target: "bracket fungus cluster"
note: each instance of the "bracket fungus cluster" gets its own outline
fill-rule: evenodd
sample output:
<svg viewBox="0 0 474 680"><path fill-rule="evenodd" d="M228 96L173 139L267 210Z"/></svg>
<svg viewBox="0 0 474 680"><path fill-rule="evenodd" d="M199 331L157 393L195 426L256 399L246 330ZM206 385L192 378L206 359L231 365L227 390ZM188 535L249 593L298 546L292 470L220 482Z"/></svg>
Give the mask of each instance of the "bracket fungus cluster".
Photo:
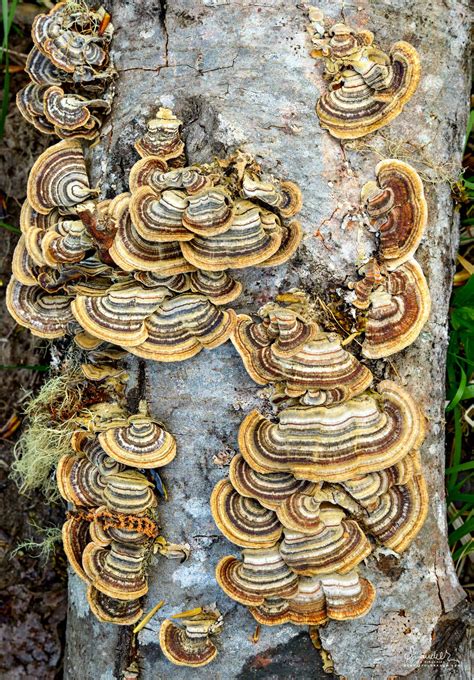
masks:
<svg viewBox="0 0 474 680"><path fill-rule="evenodd" d="M77 140L64 140L48 148L36 161L29 176L27 198L22 210L21 227L23 233L14 256L14 273L7 292L7 305L13 317L39 337L56 338L75 332L79 344L90 346L109 341L138 356L158 361L181 361L228 341L237 321L234 310L221 308L239 297L242 287L228 271L253 266L266 267L284 262L293 254L303 235L299 223L292 218L301 208L301 194L294 182L263 181L259 167L248 155L238 152L228 158L199 166L185 166L184 145L180 137L181 123L168 109L160 109L135 147L142 157L132 168L129 179L130 191L106 200L97 200L89 181L81 143Z"/></svg>
<svg viewBox="0 0 474 680"><path fill-rule="evenodd" d="M43 133L57 136L64 139L81 138L90 140L96 138L101 127L103 116L109 112L110 101L104 94L105 88L115 73L109 59L109 46L113 32L110 16L103 7L93 11L82 3L58 2L47 14L38 14L33 22L32 35L34 45L27 59L26 71L32 81L17 93L17 105L24 118Z"/></svg>
<svg viewBox="0 0 474 680"><path fill-rule="evenodd" d="M161 624L159 637L161 650L170 662L176 665L191 667L202 667L211 662L219 652L210 637L217 634L221 631L223 624L223 618L217 610L206 608L201 608L197 612L193 610L176 616L171 620L167 619Z"/></svg>
<svg viewBox="0 0 474 680"><path fill-rule="evenodd" d="M408 164L399 160L389 159L380 162L375 169L377 181L369 181L362 187L361 198L362 206L368 215L371 227L379 234L378 253L362 269L363 278L352 284L354 295L352 303L359 313L360 324L365 335L362 351L367 358L375 359L389 356L411 345L417 338L429 317L431 305L430 293L423 271L414 256L425 230L427 219L427 206L422 182L416 171Z"/></svg>
<svg viewBox="0 0 474 680"><path fill-rule="evenodd" d="M64 549L70 564L78 576L88 584L87 597L91 610L100 621L126 625L136 622L143 614L140 598L148 591L147 565L159 532L157 517L158 502L154 483L147 474L147 468L159 468L169 463L176 455L176 444L173 436L147 414L145 402L141 402L139 414L129 415L123 404L123 391L117 383L120 354L114 349L92 351L82 369L88 379L100 382L114 400L92 404L74 417L76 428L71 438L70 450L59 459L56 476L59 493L71 507L62 531Z"/></svg>
<svg viewBox="0 0 474 680"><path fill-rule="evenodd" d="M329 131L331 135L339 139L356 139L375 131L386 125L399 115L416 90L419 82L421 69L418 53L412 45L404 41L399 41L393 44L388 55L374 44L374 34L368 30L356 30L343 23L331 23L318 8L309 7L310 24L309 30L314 48L310 56L324 59L324 78L329 81L328 91L323 93L317 103L316 110L321 126Z"/></svg>
<svg viewBox="0 0 474 680"><path fill-rule="evenodd" d="M239 314L232 340L250 376L259 384L273 384L279 410L276 422L253 410L242 422L238 437L240 453L231 460L228 479L220 480L211 495L211 510L217 526L228 540L243 549L241 560L229 555L217 564L216 577L221 587L232 599L247 606L258 623L273 625L289 622L302 625L321 625L329 619L345 620L365 615L375 599L375 587L358 573L358 566L372 551L375 543L403 553L423 524L427 508L427 494L418 452L425 433L425 420L416 402L404 388L386 379L373 388L371 372L343 348L337 335L324 332L303 310L301 293L280 295L281 304L271 303L261 309L261 323Z"/></svg>

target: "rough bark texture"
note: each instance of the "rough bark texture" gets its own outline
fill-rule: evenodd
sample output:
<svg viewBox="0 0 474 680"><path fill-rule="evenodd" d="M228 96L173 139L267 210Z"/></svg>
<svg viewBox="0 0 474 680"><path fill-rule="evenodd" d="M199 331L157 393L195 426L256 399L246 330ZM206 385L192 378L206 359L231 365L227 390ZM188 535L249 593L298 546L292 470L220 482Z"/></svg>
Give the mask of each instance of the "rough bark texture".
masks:
<svg viewBox="0 0 474 680"><path fill-rule="evenodd" d="M468 101L468 4L463 1L361 0L343 11L350 24L374 30L378 44L387 50L396 39L409 40L420 52L424 73L418 91L395 123L351 150L320 129L313 107L323 84L320 67L310 58L305 13L302 5L284 0L261 2L224 0L114 1L111 6L116 31L113 52L119 75L113 111L102 145L94 150L92 164L105 195L125 189L126 174L136 158L131 144L143 130L145 120L160 104L172 107L184 118L189 159L194 163L240 147L255 154L267 171L295 180L303 190L304 206L301 216L306 235L298 254L286 267L237 274L246 284L239 310L254 311L277 292L295 285L329 301L355 276L358 253L371 251L372 241L348 215L357 210L361 185L372 177L377 160L393 154L411 162L425 176L430 218L427 233L417 255L429 280L433 301L431 318L415 345L389 361L370 364L376 376L400 379L423 404L431 426L421 453L430 490L429 518L413 546L401 557L381 554L371 557L361 570L376 584L378 596L371 613L361 620L341 624L333 622L320 631L322 644L334 661L335 672L352 680L409 675L426 677L419 668L432 643L432 635L443 614L453 609L463 598L447 548L443 477L444 457L444 372L447 341L447 313L458 230L447 175L459 168ZM138 636L141 678L175 678L324 678L318 654L304 631L294 626L263 629L256 645L250 641L256 625L250 615L220 592L214 578L214 568L221 555L239 552L220 536L211 518L208 501L212 486L227 472L214 464L213 457L222 450L235 450L238 425L251 407L265 407L258 389L247 376L231 344L181 364L147 364L145 381L141 378L137 362L131 362L131 395L145 393L154 416L160 418L177 438L180 453L163 474L170 498L160 509L163 532L171 542L189 542L193 552L185 564L154 557L145 609L165 598L166 605ZM129 662L129 632L98 624L88 612L82 585L71 577L66 678L118 679ZM219 639L220 654L209 668L194 670L172 667L159 650L157 635L162 618L183 609L216 602L225 617L225 628ZM464 670L441 665L430 676L463 678ZM342 2L326 1L318 4L330 17L341 17Z"/></svg>

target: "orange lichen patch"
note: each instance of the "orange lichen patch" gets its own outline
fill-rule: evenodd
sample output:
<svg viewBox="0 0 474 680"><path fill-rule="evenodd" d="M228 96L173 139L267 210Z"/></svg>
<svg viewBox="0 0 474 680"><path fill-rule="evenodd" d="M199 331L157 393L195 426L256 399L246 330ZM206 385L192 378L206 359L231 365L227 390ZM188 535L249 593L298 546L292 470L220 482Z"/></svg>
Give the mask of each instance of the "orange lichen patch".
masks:
<svg viewBox="0 0 474 680"><path fill-rule="evenodd" d="M64 524L62 530L62 538L64 551L69 562L75 573L84 581L89 582L89 579L84 570L82 564L82 559L83 551L90 541L89 530L89 522L79 518L70 518Z"/></svg>
<svg viewBox="0 0 474 680"><path fill-rule="evenodd" d="M207 665L216 657L218 650L210 638L213 634L219 633L222 627L222 619L220 612L204 609L194 615L191 611L189 615L176 621L165 620L160 627L160 648L169 661L176 665L191 667L201 667Z"/></svg>
<svg viewBox="0 0 474 680"><path fill-rule="evenodd" d="M147 318L146 323L147 339L140 344L130 348L131 353L144 358L168 362L185 360L197 354L203 349L212 349L219 346L228 340L235 327L236 317L234 310L221 310L216 307L204 296L192 294L185 294L165 300L153 314Z"/></svg>
<svg viewBox="0 0 474 680"><path fill-rule="evenodd" d="M92 586L87 589L87 600L91 610L98 620L105 623L112 623L118 625L131 625L137 622L143 616L143 610L139 599L126 601L109 597Z"/></svg>
<svg viewBox="0 0 474 680"><path fill-rule="evenodd" d="M372 224L380 233L380 254L389 270L394 269L408 260L413 256L423 235L427 221L427 206L422 182L418 174L413 167L403 161L392 159L380 161L375 170L377 182L370 181L362 188L361 199L371 219Z"/></svg>
<svg viewBox="0 0 474 680"><path fill-rule="evenodd" d="M141 157L154 156L158 156L164 161L177 158L184 152L184 144L181 139L180 134L182 123L170 110L162 107L158 111L155 118L148 121L146 126L147 128L145 135L135 143L135 148Z"/></svg>
<svg viewBox="0 0 474 680"><path fill-rule="evenodd" d="M421 69L419 57L415 48L407 42L401 41L394 43L388 55L373 45L374 35L368 31L356 31L340 23L329 27L319 12L310 7L310 31L315 48L311 55L316 58L323 58L325 63L325 77L330 81L329 90L320 97L316 109L322 127L327 129L334 137L342 139L355 139L366 135L386 125L399 115L416 90L420 79Z"/></svg>
<svg viewBox="0 0 474 680"><path fill-rule="evenodd" d="M277 471L289 472L300 478L315 481L344 481L358 475L390 467L421 444L425 431L425 422L416 403L404 389L390 381L382 381L377 387L378 397L364 396L330 408L297 406L283 410L279 416L279 423L273 423L255 411L251 412L242 423L239 433L239 444L242 455L253 469L264 474Z"/></svg>
<svg viewBox="0 0 474 680"><path fill-rule="evenodd" d="M12 277L7 287L6 296L6 303L8 311L18 324L27 328L36 336L49 339L61 338L66 332L67 326L73 319L71 308L71 297L66 295L51 295L45 292L41 287L34 285L24 285Z"/></svg>
<svg viewBox="0 0 474 680"><path fill-rule="evenodd" d="M372 373L341 346L341 339L337 334L322 332L315 323L303 321L295 311L275 305L269 305L260 312L263 316L263 322L257 323L245 315L239 315L236 329L232 337L232 342L241 356L247 371L254 381L262 385L272 382L282 382L287 396L298 397L310 403L332 403L350 398L361 393L368 388L372 381Z"/></svg>
<svg viewBox="0 0 474 680"><path fill-rule="evenodd" d="M279 472L264 474L254 471L246 462L242 456L238 454L232 458L229 469L229 478L234 488L243 496L256 499L263 506L272 510L276 510L289 498L298 493L311 494L319 487L316 483L303 480L299 480L289 473Z"/></svg>
<svg viewBox="0 0 474 680"><path fill-rule="evenodd" d="M336 506L326 506L321 509L319 528L311 533L304 533L290 529L284 529L284 538L280 545L280 553L291 570L300 575L310 576L335 572L346 573L350 571L372 552L371 545L356 521L344 519L344 512Z"/></svg>
<svg viewBox="0 0 474 680"><path fill-rule="evenodd" d="M409 260L387 275L385 282L370 295L370 306L365 325L365 338L362 348L364 356L373 359L389 356L402 350L412 344L420 333L429 317L431 306L431 300L428 286L422 270L418 263L414 260Z"/></svg>
<svg viewBox="0 0 474 680"><path fill-rule="evenodd" d="M113 540L110 546L103 547L92 542L85 547L82 556L82 562L85 573L94 587L104 594L112 598L128 601L137 599L147 593L148 587L144 567L144 561L146 554L145 548L140 545L120 543Z"/></svg>
<svg viewBox="0 0 474 680"><path fill-rule="evenodd" d="M92 194L90 187L82 148L79 142L72 140L64 140L46 149L35 162L28 177L27 195L28 201L32 209L41 214L46 214L54 208L71 209L83 202Z"/></svg>
<svg viewBox="0 0 474 680"><path fill-rule="evenodd" d="M282 527L275 513L271 510L264 508L258 501L240 495L228 480L221 480L215 487L212 493L210 501L212 515L217 526L227 539L239 546L251 548L270 548L280 539L282 531Z"/></svg>
<svg viewBox="0 0 474 680"><path fill-rule="evenodd" d="M402 553L411 543L423 525L427 515L429 500L426 483L422 474L418 474L405 484L394 486L384 494L380 496L378 506L369 512L368 516L364 519L364 524L367 531L374 536L384 545L398 553Z"/></svg>
<svg viewBox="0 0 474 680"><path fill-rule="evenodd" d="M110 428L98 435L99 442L106 453L114 459L126 465L141 468L157 468L166 465L173 460L176 454L176 442L173 436L151 419L148 415L142 413L128 417L128 427Z"/></svg>
<svg viewBox="0 0 474 680"><path fill-rule="evenodd" d="M242 550L243 562L231 556L222 558L216 567L216 578L220 586L229 597L242 604L249 606L257 606L262 604L266 598L273 597L289 598L295 595L298 589L298 577L285 564L280 554L277 546L267 549L246 549Z"/></svg>

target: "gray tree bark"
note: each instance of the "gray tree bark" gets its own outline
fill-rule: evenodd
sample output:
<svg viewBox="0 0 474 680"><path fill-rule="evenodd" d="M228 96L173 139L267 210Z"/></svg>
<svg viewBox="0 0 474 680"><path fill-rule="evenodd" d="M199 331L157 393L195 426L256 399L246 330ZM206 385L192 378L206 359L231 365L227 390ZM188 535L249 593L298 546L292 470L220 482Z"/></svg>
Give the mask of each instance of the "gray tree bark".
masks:
<svg viewBox="0 0 474 680"><path fill-rule="evenodd" d="M191 162L200 162L239 147L254 154L266 170L298 182L305 197L301 216L306 236L296 256L284 267L238 273L246 288L238 310L253 312L278 291L297 286L327 300L355 276L359 248L370 249L370 240L348 216L358 209L360 186L374 175L374 168L380 157L403 157L423 174L429 206L429 226L417 256L429 280L433 303L431 319L414 345L390 361L374 364L376 376L401 379L424 406L431 425L421 455L430 490L430 513L425 526L411 548L400 558L384 555L370 557L362 570L375 584L378 594L374 609L363 619L345 623L332 622L320 631L322 644L332 657L336 673L354 680L396 676L463 678L465 670L456 660L439 668L420 667L445 612L451 611L463 598L447 547L444 493L444 375L447 344L447 316L458 230L448 179L459 171L468 102L468 0L359 0L354 5L326 0L318 3L325 14L374 31L378 45L387 50L395 40L406 39L419 49L423 70L420 87L401 115L389 126L353 149L336 141L320 128L313 109L319 92L325 87L319 66L310 57L306 13L301 4L284 0L160 0L114 0L110 4L116 30L112 51L119 74L112 114L101 145L93 150L91 164L105 196L126 189L127 174L136 157L132 144L143 130L146 118L160 105L170 106L185 120L185 136ZM131 361L131 396L145 394L154 416L162 420L178 440L178 457L163 472L170 499L160 504L161 525L169 541L191 543L192 556L184 565L158 556L153 560L145 611L164 598L166 605L137 637L141 678L240 678L327 678L306 631L293 626L262 629L258 643L250 641L256 625L248 611L225 596L214 581L214 567L221 556L239 552L219 534L210 516L209 497L214 484L226 473L212 461L219 451L236 449L238 425L250 408L261 406L259 391L246 374L234 349L229 344L180 364L146 364L144 373ZM129 631L97 623L88 611L83 585L71 575L65 678L119 680L132 659ZM171 666L159 650L158 633L162 619L178 611L215 602L225 617L224 631L217 641L221 652L210 667L195 670Z"/></svg>

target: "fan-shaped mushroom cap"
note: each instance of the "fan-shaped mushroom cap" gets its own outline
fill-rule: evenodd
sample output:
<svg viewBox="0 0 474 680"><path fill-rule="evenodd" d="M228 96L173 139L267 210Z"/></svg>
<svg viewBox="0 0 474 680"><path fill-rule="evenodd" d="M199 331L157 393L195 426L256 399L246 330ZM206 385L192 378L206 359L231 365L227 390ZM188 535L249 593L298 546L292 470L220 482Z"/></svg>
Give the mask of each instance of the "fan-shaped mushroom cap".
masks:
<svg viewBox="0 0 474 680"><path fill-rule="evenodd" d="M216 578L220 586L229 597L242 604L249 606L257 606L263 604L265 598L274 597L290 598L296 594L298 589L298 577L285 564L276 546L268 549L253 549L247 548L242 551L243 558L242 562L231 556L224 557L219 562L216 568Z"/></svg>
<svg viewBox="0 0 474 680"><path fill-rule="evenodd" d="M12 273L14 278L21 284L25 286L32 286L37 284L38 267L29 254L25 244L25 239L24 235L21 235L14 250L12 261Z"/></svg>
<svg viewBox="0 0 474 680"><path fill-rule="evenodd" d="M182 242L181 247L184 257L192 264L198 268L210 271L220 271L231 268L238 269L260 264L272 256L280 247L283 234L281 228L274 222L267 227L262 218L262 209L247 200L237 200L234 207L235 213L233 220L229 228L223 233L209 238L197 236L190 241Z"/></svg>
<svg viewBox="0 0 474 680"><path fill-rule="evenodd" d="M101 475L106 477L111 474L115 474L123 471L125 466L108 456L102 448L99 442L98 437L83 430L77 430L71 437L71 448L75 451L85 456L99 471Z"/></svg>
<svg viewBox="0 0 474 680"><path fill-rule="evenodd" d="M148 586L144 568L144 561L146 554L145 548L139 545L120 543L113 541L109 547L103 547L92 542L87 545L83 552L82 561L84 570L94 587L104 594L112 598L128 601L136 599L146 594L148 590Z"/></svg>
<svg viewBox="0 0 474 680"><path fill-rule="evenodd" d="M304 480L299 480L289 473L279 472L264 474L254 471L241 455L238 454L232 458L229 469L229 477L232 485L240 495L258 500L261 505L272 510L277 510L282 503L293 495L299 493L311 494L317 489L317 484Z"/></svg>
<svg viewBox="0 0 474 680"><path fill-rule="evenodd" d="M140 514L144 513L149 509L155 507L157 503L155 495L153 491L153 486L142 473L132 469L127 469L119 473L111 474L106 477L106 486L104 490L103 496L107 506L113 510L127 514Z"/></svg>
<svg viewBox="0 0 474 680"><path fill-rule="evenodd" d="M236 316L234 310L221 310L215 307L208 299L201 295L189 294L183 294L163 302L155 313L148 317L146 324L148 336L145 342L135 347L130 347L130 352L138 356L152 360L169 362L180 361L187 359L199 353L203 348L212 349L219 346L228 340L235 326Z"/></svg>
<svg viewBox="0 0 474 680"><path fill-rule="evenodd" d="M326 508L326 512L322 514L321 503L317 496L309 495L303 492L295 492L281 503L276 510L277 515L279 520L286 528L297 532L306 533L318 532L327 524L326 519L329 519L331 524L336 520L336 524L340 524L345 514L340 510L334 514L328 513L329 508Z"/></svg>
<svg viewBox="0 0 474 680"><path fill-rule="evenodd" d="M16 96L16 104L22 116L31 124L41 132L45 134L50 134L54 133L54 127L45 116L44 111L44 96L49 86L30 83L19 90Z"/></svg>
<svg viewBox="0 0 474 680"><path fill-rule="evenodd" d="M272 382L284 382L286 395L299 398L307 393L306 398L317 403L331 403L348 399L361 393L369 387L372 381L372 372L341 346L341 338L336 334L319 331L315 334L314 325L310 324L306 326L299 324L295 313L295 322L294 335L281 338L282 327L278 328L276 322L255 323L247 315L239 315L235 331L231 339L242 359L246 370L254 381L262 385ZM301 344L304 339L304 326L310 334L310 340ZM297 350L290 356L292 342Z"/></svg>
<svg viewBox="0 0 474 680"><path fill-rule="evenodd" d="M319 531L312 533L303 533L289 529L284 529L284 538L280 545L280 552L286 564L297 574L308 576L335 572L346 573L356 566L371 553L371 544L356 521L344 519L344 512L336 506L321 508L320 517L321 521Z"/></svg>
<svg viewBox="0 0 474 680"><path fill-rule="evenodd" d="M63 524L62 533L63 548L69 563L77 575L84 581L89 582L89 579L84 570L82 564L82 557L84 550L90 541L89 530L89 522L80 518L73 517L69 519Z"/></svg>
<svg viewBox="0 0 474 680"><path fill-rule="evenodd" d="M189 196L182 218L183 226L193 233L203 237L209 237L224 233L228 230L233 220L234 215L234 211L231 199L229 194L223 187L211 187Z"/></svg>
<svg viewBox="0 0 474 680"><path fill-rule="evenodd" d="M6 304L9 312L18 324L27 328L36 336L49 339L61 338L66 333L68 323L74 319L71 310L71 297L62 295L49 295L40 286L20 284L13 276L7 286L6 297Z"/></svg>
<svg viewBox="0 0 474 680"><path fill-rule="evenodd" d="M73 301L71 307L75 318L85 331L102 340L109 341L124 347L131 347L142 343L148 338L148 332L145 326L145 321L158 308L160 304L171 292L165 288L147 288L133 282L126 282L111 286L105 295L91 296L77 296Z"/></svg>
<svg viewBox="0 0 474 680"><path fill-rule="evenodd" d="M367 580L360 577L356 571L345 574L339 574L335 573L321 576L321 585L326 598L326 605L329 618L339 620L351 620L365 615L370 609L375 599L376 592L374 586Z"/></svg>
<svg viewBox="0 0 474 680"><path fill-rule="evenodd" d="M222 621L217 613L203 611L202 613L179 621L181 627L171 620L165 620L160 626L160 647L165 656L175 665L193 667L203 667L212 661L218 653L216 648L209 636L211 633L218 632L222 626Z"/></svg>
<svg viewBox="0 0 474 680"><path fill-rule="evenodd" d="M127 205L123 204L116 217L117 230L109 252L111 259L125 271L132 271L137 270L155 272L161 275L179 274L194 271L195 267L185 260L178 242L162 242L144 238L137 230L134 225Z"/></svg>
<svg viewBox="0 0 474 680"><path fill-rule="evenodd" d="M162 107L158 111L157 116L147 122L147 130L144 136L135 143L135 148L141 157L154 156L158 156L164 161L178 157L184 152L184 144L180 137L180 131L182 123L170 110Z"/></svg>
<svg viewBox="0 0 474 680"><path fill-rule="evenodd" d="M375 289L384 282L384 276L380 267L375 258L371 258L364 266L359 269L359 273L363 274L363 278L358 281L349 283L349 288L353 289L355 293L355 298L352 302L352 305L358 309L364 310L369 308L370 304L370 296Z"/></svg>
<svg viewBox="0 0 474 680"><path fill-rule="evenodd" d="M300 223L296 220L292 220L289 224L280 224L279 227L282 233L282 239L279 249L270 257L263 262L258 265L264 268L269 267L278 266L284 263L290 259L300 245L303 235L303 230Z"/></svg>
<svg viewBox="0 0 474 680"><path fill-rule="evenodd" d="M199 270L191 273L189 277L191 290L197 293L201 293L216 305L222 305L227 304L237 299L240 295L242 291L242 284L232 278L232 276L226 271L219 272L219 271L210 272Z"/></svg>
<svg viewBox="0 0 474 680"><path fill-rule="evenodd" d="M298 593L290 599L274 598L266 599L261 606L248 608L250 612L257 621L263 625L279 625L290 622L299 625L322 625L327 621L326 602L320 579L316 577L300 577L298 581Z"/></svg>
<svg viewBox="0 0 474 680"><path fill-rule="evenodd" d="M114 459L129 466L141 468L157 468L166 465L173 460L176 454L176 442L173 436L145 415L138 414L130 417L128 427L112 428L99 434L98 439L105 452Z"/></svg>
<svg viewBox="0 0 474 680"><path fill-rule="evenodd" d="M374 226L380 231L380 252L389 270L394 269L408 260L412 257L418 246L425 230L427 219L427 206L422 182L417 172L408 164L400 160L388 159L380 162L376 167L377 182L369 182L362 189L361 197Z"/></svg>
<svg viewBox="0 0 474 680"><path fill-rule="evenodd" d="M379 505L379 500L391 487L405 484L411 480L415 475L421 474L421 464L419 451L415 451L406 456L396 464L386 469L359 476L353 479L345 481L341 483L344 489L362 506L370 512Z"/></svg>
<svg viewBox="0 0 474 680"><path fill-rule="evenodd" d="M25 71L35 84L44 85L59 85L66 79L67 75L59 70L35 45L28 55L26 62Z"/></svg>
<svg viewBox="0 0 474 680"><path fill-rule="evenodd" d="M106 483L97 467L92 464L89 460L70 454L65 454L59 460L56 472L56 478L59 492L64 499L80 507L95 507L103 504L103 496Z"/></svg>
<svg viewBox="0 0 474 680"><path fill-rule="evenodd" d="M414 260L410 260L388 274L385 284L374 291L370 296L370 305L365 326L365 338L362 348L362 353L367 357L373 359L389 356L402 350L410 345L415 341L429 317L431 306L431 300L428 286L422 270L418 263Z"/></svg>
<svg viewBox="0 0 474 680"><path fill-rule="evenodd" d="M316 110L321 126L326 129L335 137L341 139L355 139L366 135L386 125L399 115L416 90L420 78L421 68L418 54L415 48L402 40L393 45L390 51L387 73L383 87L373 87L375 83L368 84L367 74L361 74L351 68L345 68L337 75L337 79L329 91L323 94L317 103Z"/></svg>
<svg viewBox="0 0 474 680"><path fill-rule="evenodd" d="M183 189L189 194L194 194L201 191L211 185L211 179L202 173L198 167L180 167L175 169L169 170L166 163L159 157L149 156L139 160L132 168L129 177L129 181L130 191L135 192L139 186L148 186L158 192L164 189Z"/></svg>
<svg viewBox="0 0 474 680"><path fill-rule="evenodd" d="M62 218L59 222L55 229L45 232L41 240L41 247L43 256L47 265L51 267L55 267L59 264L72 264L80 262L86 257L87 251L93 247L93 242L85 226L81 220L74 220Z"/></svg>
<svg viewBox="0 0 474 680"><path fill-rule="evenodd" d="M270 548L280 539L282 531L282 527L276 515L272 510L266 509L256 500L242 496L236 491L228 480L223 479L215 487L211 496L211 510L215 523L227 539L239 546L251 548Z"/></svg>
<svg viewBox="0 0 474 680"><path fill-rule="evenodd" d="M89 586L87 590L87 600L91 610L98 620L105 623L112 623L116 625L131 625L139 620L143 614L143 610L139 599L126 601L110 597L102 593L93 586Z"/></svg>
<svg viewBox="0 0 474 680"><path fill-rule="evenodd" d="M364 522L367 531L373 535L385 546L399 553L403 552L413 540L423 525L427 515L429 500L426 484L423 475L419 474L405 484L394 486L381 496L377 507L370 511Z"/></svg>
<svg viewBox="0 0 474 680"><path fill-rule="evenodd" d="M88 102L87 98L76 94L66 94L61 87L55 85L50 87L45 91L43 99L45 116L52 125L72 131L82 127L88 123L91 115L88 106Z"/></svg>
<svg viewBox="0 0 474 680"><path fill-rule="evenodd" d="M284 217L289 217L293 216L300 211L303 203L301 191L295 183L289 181L283 182L276 186L270 182L264 182L247 172L244 173L242 186L244 196L250 199L256 199L276 209Z"/></svg>
<svg viewBox="0 0 474 680"><path fill-rule="evenodd" d="M241 452L249 465L258 472L266 473L278 471L290 472L300 478L318 481L344 481L357 475L380 470L395 464L411 451L417 449L424 437L425 423L418 406L411 396L401 387L390 381L382 381L377 387L380 397L363 396L331 408L298 406L286 409L279 414L279 424L272 423L256 411L251 412L242 423L239 433L239 444Z"/></svg>
<svg viewBox="0 0 474 680"><path fill-rule="evenodd" d="M180 293L188 291L190 288L190 282L189 277L185 274L164 274L149 272L134 272L134 278L145 286L150 288L164 286L173 292Z"/></svg>
<svg viewBox="0 0 474 680"><path fill-rule="evenodd" d="M47 148L34 163L28 178L27 194L29 205L40 214L46 214L55 207L66 209L71 208L85 201L92 193L89 183L83 152L80 143L74 140L64 140Z"/></svg>
<svg viewBox="0 0 474 680"><path fill-rule="evenodd" d="M184 212L188 204L188 198L184 192L176 190L167 190L157 193L147 185L139 188L132 194L129 206L132 222L140 236L147 240L160 242L185 241L195 238L193 234L183 223Z"/></svg>

